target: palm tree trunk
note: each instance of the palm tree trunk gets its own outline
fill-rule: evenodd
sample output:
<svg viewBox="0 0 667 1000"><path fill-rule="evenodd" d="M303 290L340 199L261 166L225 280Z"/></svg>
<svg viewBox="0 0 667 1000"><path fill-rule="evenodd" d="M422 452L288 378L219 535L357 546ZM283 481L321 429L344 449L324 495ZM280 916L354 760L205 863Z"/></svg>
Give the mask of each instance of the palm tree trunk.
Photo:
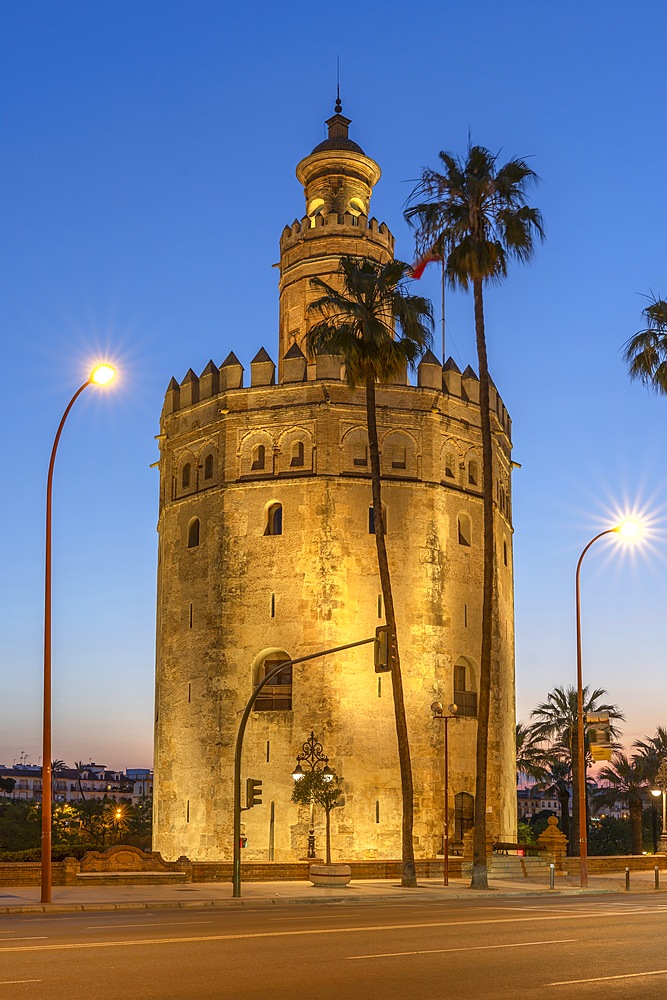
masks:
<svg viewBox="0 0 667 1000"><path fill-rule="evenodd" d="M413 829L414 797L411 764L395 616L385 539L385 530L381 498L381 481L378 436L377 432L374 372L369 371L366 376L366 401L375 535L380 581L387 625L393 638L393 664L391 672L402 794L402 887L413 887L417 886L412 833Z"/></svg>
<svg viewBox="0 0 667 1000"><path fill-rule="evenodd" d="M485 338L482 280L478 278L473 283L476 342L480 383L480 417L482 444L483 499L483 551L484 571L477 738L475 810L475 822L473 836L473 859L471 889L488 889L486 842L487 818L487 766L492 646L494 563L493 485L493 470L488 361Z"/></svg>
<svg viewBox="0 0 667 1000"><path fill-rule="evenodd" d="M578 741L576 733L573 733L571 741L571 764L572 786L572 809L571 838L568 853L573 856L579 856L580 851L579 824L580 820L579 811L579 771L577 763L578 759Z"/></svg>

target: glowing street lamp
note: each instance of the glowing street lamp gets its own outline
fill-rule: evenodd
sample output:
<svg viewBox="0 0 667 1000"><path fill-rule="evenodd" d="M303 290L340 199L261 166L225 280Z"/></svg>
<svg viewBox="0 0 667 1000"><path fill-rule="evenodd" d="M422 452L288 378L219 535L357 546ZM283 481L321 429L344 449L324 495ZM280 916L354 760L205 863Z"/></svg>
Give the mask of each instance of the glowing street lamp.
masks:
<svg viewBox="0 0 667 1000"><path fill-rule="evenodd" d="M656 777L656 788L651 789L651 794L656 797L662 796L662 830L658 849L660 853L667 853L667 758L663 758L658 769Z"/></svg>
<svg viewBox="0 0 667 1000"><path fill-rule="evenodd" d="M42 775L41 880L41 903L51 903L52 789L51 742L51 696L52 624L52 488L56 454L62 431L69 413L80 394L90 385L104 386L110 383L115 375L115 369L107 364L100 364L93 369L87 381L74 393L63 414L54 439L48 471L46 497L45 573L44 628L43 709Z"/></svg>
<svg viewBox="0 0 667 1000"><path fill-rule="evenodd" d="M305 762L309 767L311 771L320 771L324 780L328 782L332 780L333 773L328 766L328 757L324 755L322 745L315 737L312 730L310 736L302 745L302 749L297 755L296 759L297 763L292 775L294 781L302 780L305 775L301 762ZM316 859L315 846L314 817L314 799L311 795L310 804L309 829L308 837L307 860Z"/></svg>
<svg viewBox="0 0 667 1000"><path fill-rule="evenodd" d="M588 885L587 854L587 807L585 761L585 740L583 700L582 648L581 637L580 578L581 566L585 555L593 544L599 539L608 534L616 534L625 541L637 539L641 532L641 525L636 519L626 519L619 524L599 533L585 546L577 563L575 584L576 598L576 636L577 670L577 761L579 820L580 885L584 887Z"/></svg>

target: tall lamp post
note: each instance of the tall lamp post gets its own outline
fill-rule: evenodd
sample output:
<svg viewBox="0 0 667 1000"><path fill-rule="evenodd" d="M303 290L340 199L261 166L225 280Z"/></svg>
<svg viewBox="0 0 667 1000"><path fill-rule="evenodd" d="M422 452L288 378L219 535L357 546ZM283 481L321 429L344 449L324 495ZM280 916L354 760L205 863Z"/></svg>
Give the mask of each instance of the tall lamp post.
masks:
<svg viewBox="0 0 667 1000"><path fill-rule="evenodd" d="M580 884L584 888L588 885L587 846L587 805L585 759L585 724L583 702L583 684L582 661L580 582L580 573L584 556L595 542L606 535L615 533L627 540L637 536L640 528L636 521L627 520L618 525L598 533L584 548L577 563L575 585L576 615L577 690L577 759L579 830Z"/></svg>
<svg viewBox="0 0 667 1000"><path fill-rule="evenodd" d="M310 736L302 745L302 749L297 755L296 759L297 763L292 776L294 780L298 781L304 777L303 762L312 771L320 770L325 780L331 780L332 774L331 770L328 766L328 757L324 755L322 745L315 737L312 730ZM307 859L312 860L316 858L315 847L314 816L314 800L311 795L310 804L309 829L307 853Z"/></svg>
<svg viewBox="0 0 667 1000"><path fill-rule="evenodd" d="M454 703L448 706L449 715L445 715L441 702L434 702L431 706L433 718L444 722L444 829L443 862L443 883L446 887L449 883L449 801L448 778L448 724L451 719L457 719L458 706Z"/></svg>
<svg viewBox="0 0 667 1000"><path fill-rule="evenodd" d="M58 427L53 444L48 471L46 497L45 574L43 676L43 729L42 752L42 816L41 839L41 903L51 903L52 800L51 731L52 699L51 667L52 657L52 497L53 475L57 450L63 428L74 403L84 390L91 385L103 386L111 382L115 375L115 369L106 363L95 367L87 381L75 392L65 410Z"/></svg>
<svg viewBox="0 0 667 1000"><path fill-rule="evenodd" d="M658 769L656 777L656 788L651 789L651 794L656 797L662 795L662 827L660 840L658 849L660 853L667 853L667 758L663 758Z"/></svg>

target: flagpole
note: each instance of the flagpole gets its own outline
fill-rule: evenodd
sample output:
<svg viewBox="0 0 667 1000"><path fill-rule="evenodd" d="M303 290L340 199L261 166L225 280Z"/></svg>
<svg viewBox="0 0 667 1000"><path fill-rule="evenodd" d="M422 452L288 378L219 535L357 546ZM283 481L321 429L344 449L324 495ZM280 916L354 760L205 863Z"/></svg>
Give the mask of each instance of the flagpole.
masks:
<svg viewBox="0 0 667 1000"><path fill-rule="evenodd" d="M444 254L443 252L441 264L442 266L441 276L442 286L441 290L442 310L442 360L443 368L446 362L445 345L445 263Z"/></svg>

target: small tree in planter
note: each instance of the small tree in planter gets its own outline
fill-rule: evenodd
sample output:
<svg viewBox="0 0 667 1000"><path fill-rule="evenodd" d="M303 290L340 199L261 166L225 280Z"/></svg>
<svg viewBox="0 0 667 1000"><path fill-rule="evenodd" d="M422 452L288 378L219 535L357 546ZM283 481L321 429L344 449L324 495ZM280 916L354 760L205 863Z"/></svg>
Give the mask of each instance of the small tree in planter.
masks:
<svg viewBox="0 0 667 1000"><path fill-rule="evenodd" d="M324 809L326 818L326 864L331 865L330 822L330 814L333 809L342 805L342 779L333 771L329 769L326 774L321 770L306 771L301 778L294 783L292 799L296 804L309 806L312 800Z"/></svg>

